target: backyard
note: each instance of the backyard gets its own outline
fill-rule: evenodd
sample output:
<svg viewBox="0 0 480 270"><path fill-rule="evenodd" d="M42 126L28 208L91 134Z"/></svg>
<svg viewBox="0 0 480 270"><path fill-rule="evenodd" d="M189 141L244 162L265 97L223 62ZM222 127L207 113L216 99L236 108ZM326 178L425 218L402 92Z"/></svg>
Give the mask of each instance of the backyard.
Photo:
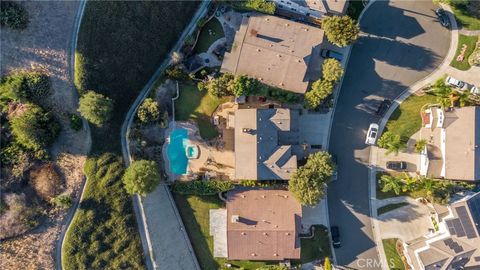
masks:
<svg viewBox="0 0 480 270"><path fill-rule="evenodd" d="M458 45L455 56L450 65L460 70L467 70L471 67L468 61L469 56L473 53L476 47L476 44L478 40L478 36L471 36L463 35L459 34L459 40ZM466 45L466 49L463 49L464 45ZM460 59L457 59L459 56L461 54ZM462 61L458 61L456 60L461 60Z"/></svg>
<svg viewBox="0 0 480 270"><path fill-rule="evenodd" d="M413 95L406 99L392 114L386 126L384 133L388 130L395 134L400 135L403 142L407 142L410 137L414 134L421 129L422 123L420 112L421 108L426 104L433 104L437 103L437 97L429 94L425 94L421 96Z"/></svg>
<svg viewBox="0 0 480 270"><path fill-rule="evenodd" d="M404 270L405 268L404 264L400 256L397 251L396 246L397 240L399 239L383 239L382 242L383 242L384 250L387 260L389 269L392 270Z"/></svg>
<svg viewBox="0 0 480 270"><path fill-rule="evenodd" d="M224 207L224 203L216 195L208 196L203 196L185 195L174 194L174 198L190 239L200 265L202 269L220 269L226 262L236 268L251 269L256 269L267 264L263 262L241 261L229 261L224 258L213 258L213 237L209 235L209 210Z"/></svg>
<svg viewBox="0 0 480 270"><path fill-rule="evenodd" d="M225 36L224 35L224 34L222 26L218 20L214 17L205 24L202 28L196 44L195 46L194 53L197 54L205 52L207 52L208 48L217 40Z"/></svg>
<svg viewBox="0 0 480 270"><path fill-rule="evenodd" d="M211 121L211 117L213 113L219 105L229 100L226 98L218 98L209 94L207 91L201 91L191 82L183 82L180 86L180 94L179 98L175 103L175 108L176 120L181 121L185 121L192 120L196 122L199 127L201 138L208 140L217 137L218 133Z"/></svg>

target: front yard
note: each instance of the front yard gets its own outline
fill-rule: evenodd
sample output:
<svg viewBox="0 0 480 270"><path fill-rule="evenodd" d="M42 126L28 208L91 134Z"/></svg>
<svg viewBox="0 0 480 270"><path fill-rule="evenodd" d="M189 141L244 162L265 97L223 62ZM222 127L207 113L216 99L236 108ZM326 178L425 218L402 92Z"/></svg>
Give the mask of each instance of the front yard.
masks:
<svg viewBox="0 0 480 270"><path fill-rule="evenodd" d="M199 127L201 138L208 140L215 137L219 134L211 121L211 116L218 106L228 100L228 98L218 98L209 94L207 91L201 91L191 82L184 82L180 84L180 96L175 102L175 118L179 121L183 121L194 120Z"/></svg>
<svg viewBox="0 0 480 270"><path fill-rule="evenodd" d="M383 239L382 242L383 242L384 250L387 260L389 269L392 270L404 270L405 268L402 259L398 253L396 248L396 244L398 240L399 239Z"/></svg>
<svg viewBox="0 0 480 270"><path fill-rule="evenodd" d="M216 209L224 207L224 203L219 199L217 195L207 196L184 195L174 194L174 198L190 239L200 265L202 269L221 269L227 263L231 264L234 268L251 269L255 269L268 264L264 262L242 261L229 261L224 258L213 258L213 237L209 235L209 209Z"/></svg>
<svg viewBox="0 0 480 270"><path fill-rule="evenodd" d="M420 112L421 108L426 104L433 104L437 103L437 97L433 95L427 94L422 95L424 96L419 96L413 95L406 99L392 114L387 124L384 132L388 130L393 133L400 135L403 142L407 142L410 137L414 134L421 129L422 123Z"/></svg>
<svg viewBox="0 0 480 270"><path fill-rule="evenodd" d="M464 71L470 69L470 65L468 61L469 56L474 52L478 38L478 36L473 36L459 35L459 38L457 50L454 58L450 64L453 67ZM464 59L460 61L456 61L460 54L464 56L457 60ZM464 52L463 50L463 46L466 45L466 48Z"/></svg>
<svg viewBox="0 0 480 270"><path fill-rule="evenodd" d="M301 238L301 262L304 263L311 262L319 259L321 260L326 257L330 257L331 254L329 233L327 228L321 225L315 225L314 228L314 238Z"/></svg>

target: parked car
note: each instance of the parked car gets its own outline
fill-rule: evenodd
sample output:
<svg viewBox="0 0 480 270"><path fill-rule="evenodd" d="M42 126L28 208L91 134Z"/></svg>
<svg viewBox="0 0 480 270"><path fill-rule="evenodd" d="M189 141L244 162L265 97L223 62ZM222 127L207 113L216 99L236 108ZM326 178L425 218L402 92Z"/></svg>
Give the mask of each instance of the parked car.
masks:
<svg viewBox="0 0 480 270"><path fill-rule="evenodd" d="M326 58L333 58L341 62L343 58L343 55L341 53L334 51L326 49L322 49L320 53L321 57Z"/></svg>
<svg viewBox="0 0 480 270"><path fill-rule="evenodd" d="M330 230L332 241L333 246L334 248L338 248L341 247L340 235L338 226L332 226Z"/></svg>
<svg viewBox="0 0 480 270"><path fill-rule="evenodd" d="M368 130L365 143L369 145L374 145L376 142L377 137L378 133L379 125L375 123L371 123Z"/></svg>
<svg viewBox="0 0 480 270"><path fill-rule="evenodd" d="M470 93L477 95L480 95L480 88L476 87L477 86L472 86L470 90Z"/></svg>
<svg viewBox="0 0 480 270"><path fill-rule="evenodd" d="M448 16L448 15L444 9L440 8L435 11L435 12L439 21L440 22L442 26L447 27L447 28L450 27L450 20Z"/></svg>
<svg viewBox="0 0 480 270"><path fill-rule="evenodd" d="M389 108L392 103L393 102L389 99L384 99L378 108L376 114L382 117Z"/></svg>
<svg viewBox="0 0 480 270"><path fill-rule="evenodd" d="M331 155L331 161L334 163L335 167L333 174L332 173L331 181L336 181L338 177L338 174L337 159L335 155Z"/></svg>
<svg viewBox="0 0 480 270"><path fill-rule="evenodd" d="M407 163L404 161L389 161L386 163L386 167L391 170L400 171L406 170L407 168Z"/></svg>
<svg viewBox="0 0 480 270"><path fill-rule="evenodd" d="M462 89L466 86L465 82L458 80L450 76L447 76L445 83L448 85L461 89Z"/></svg>

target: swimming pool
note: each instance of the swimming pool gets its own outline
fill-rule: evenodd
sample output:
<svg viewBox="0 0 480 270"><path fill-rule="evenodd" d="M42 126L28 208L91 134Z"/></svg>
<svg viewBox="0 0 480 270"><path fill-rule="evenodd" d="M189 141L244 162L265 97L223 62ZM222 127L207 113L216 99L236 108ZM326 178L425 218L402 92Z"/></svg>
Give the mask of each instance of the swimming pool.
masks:
<svg viewBox="0 0 480 270"><path fill-rule="evenodd" d="M185 150L188 144L188 134L187 130L182 128L174 129L170 134L170 142L167 148L167 155L169 160L170 168L173 173L178 175L187 173L188 159L186 155L186 151Z"/></svg>

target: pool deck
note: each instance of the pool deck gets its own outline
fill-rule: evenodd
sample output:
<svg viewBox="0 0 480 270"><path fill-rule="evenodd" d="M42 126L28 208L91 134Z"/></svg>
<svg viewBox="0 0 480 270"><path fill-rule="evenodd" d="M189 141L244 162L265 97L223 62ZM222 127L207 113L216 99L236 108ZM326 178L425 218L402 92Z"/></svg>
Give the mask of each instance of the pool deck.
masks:
<svg viewBox="0 0 480 270"><path fill-rule="evenodd" d="M212 175L219 173L223 174L230 178L232 178L234 174L234 153L231 151L220 150L208 144L200 137L198 128L193 122L175 122L171 121L165 132L166 141L162 148L163 157L165 164L165 171L168 177L168 180L172 182L176 180L192 180L197 178L197 173L203 171L215 172ZM170 133L176 128L182 128L187 130L188 134L189 144L196 145L199 147L199 157L196 159L189 159L187 170L187 173L183 175L177 175L172 172L170 168L170 162L167 153L167 148L170 143Z"/></svg>

